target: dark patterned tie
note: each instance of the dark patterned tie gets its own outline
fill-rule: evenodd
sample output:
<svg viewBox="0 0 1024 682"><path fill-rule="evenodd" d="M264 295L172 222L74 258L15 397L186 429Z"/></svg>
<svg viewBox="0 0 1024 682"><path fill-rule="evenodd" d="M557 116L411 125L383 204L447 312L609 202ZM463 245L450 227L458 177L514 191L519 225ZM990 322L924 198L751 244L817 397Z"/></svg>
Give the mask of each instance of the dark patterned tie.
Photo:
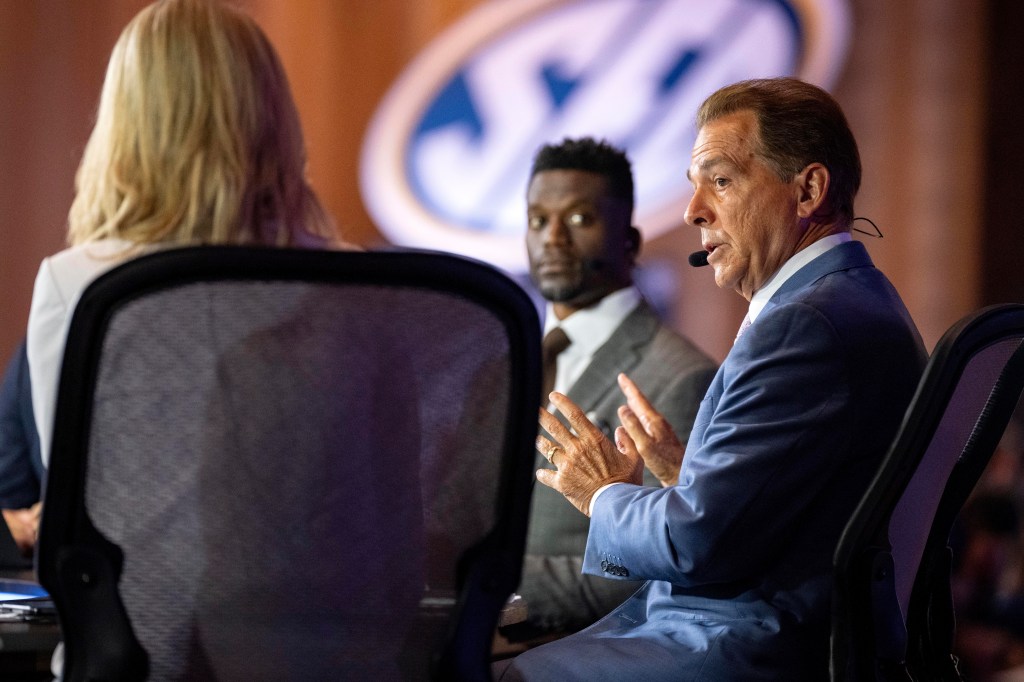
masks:
<svg viewBox="0 0 1024 682"><path fill-rule="evenodd" d="M542 365L543 371L541 401L541 407L547 406L549 393L553 390L557 371L557 356L570 345L571 341L561 327L555 327L545 335L542 344Z"/></svg>

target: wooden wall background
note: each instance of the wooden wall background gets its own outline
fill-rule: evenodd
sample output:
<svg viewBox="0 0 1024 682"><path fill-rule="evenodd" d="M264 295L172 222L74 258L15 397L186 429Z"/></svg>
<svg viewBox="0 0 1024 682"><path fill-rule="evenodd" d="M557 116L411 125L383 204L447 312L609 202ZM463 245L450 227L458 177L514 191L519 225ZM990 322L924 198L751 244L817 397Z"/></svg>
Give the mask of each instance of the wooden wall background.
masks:
<svg viewBox="0 0 1024 682"><path fill-rule="evenodd" d="M872 218L886 234L883 240L865 240L877 264L885 270L902 293L930 348L949 325L970 310L993 301L1024 300L1019 179L1024 147L1017 114L1021 103L1019 30L1022 12L1015 0L850 0L855 25L850 55L835 92L846 111L860 145L865 174L856 213ZM122 27L145 2L138 0L0 0L0 362L4 362L24 333L33 278L41 258L63 247L66 213L72 197L74 172L90 128L108 54ZM241 0L277 46L290 77L310 150L310 178L350 240L371 248L384 242L360 203L356 162L363 132L380 98L407 62L444 28L480 3L471 0ZM723 358L746 305L736 294L716 290L707 271L687 268L684 255L699 247L695 232L684 226L645 245L644 258L650 262L671 260L679 264L679 289L672 322L717 357ZM681 184L687 161L680 159Z"/></svg>

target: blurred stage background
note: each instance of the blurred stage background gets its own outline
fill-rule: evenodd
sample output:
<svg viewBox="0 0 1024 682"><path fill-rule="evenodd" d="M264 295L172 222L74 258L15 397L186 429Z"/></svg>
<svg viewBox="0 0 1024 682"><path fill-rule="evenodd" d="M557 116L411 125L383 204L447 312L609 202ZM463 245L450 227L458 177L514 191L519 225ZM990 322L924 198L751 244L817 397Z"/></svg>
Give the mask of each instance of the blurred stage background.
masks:
<svg viewBox="0 0 1024 682"><path fill-rule="evenodd" d="M1020 40L1024 8L1011 0L848 0L849 43L830 88L844 107L860 145L865 177L855 208L880 226L885 239L863 238L875 260L898 286L930 348L949 325L968 311L992 302L1024 301L1022 194L1017 183L1024 165L1024 133L1019 122L1024 65ZM107 58L119 32L144 0L0 0L0 361L4 362L24 332L33 279L41 258L62 248L75 168L91 126ZM237 3L257 18L282 56L300 111L309 150L311 179L347 239L370 248L390 243L366 208L359 185L360 152L370 119L401 72L440 35L486 5L510 7L535 0L286 0L243 0ZM719 358L724 357L745 305L740 296L714 288L710 270L686 267L685 256L699 247L697 232L683 225L648 237L641 260L673 324ZM681 152L672 170L683 188L688 157ZM815 1L784 3L814 13ZM526 177L513 179L515 193L524 193ZM707 35L709 46L729 36Z"/></svg>

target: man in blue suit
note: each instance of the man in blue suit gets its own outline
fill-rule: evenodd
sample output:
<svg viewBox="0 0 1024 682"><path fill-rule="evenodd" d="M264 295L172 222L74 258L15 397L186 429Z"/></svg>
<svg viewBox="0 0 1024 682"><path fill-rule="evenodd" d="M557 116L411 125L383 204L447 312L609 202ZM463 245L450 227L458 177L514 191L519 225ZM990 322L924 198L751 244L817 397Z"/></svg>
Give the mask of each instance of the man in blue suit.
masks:
<svg viewBox="0 0 1024 682"><path fill-rule="evenodd" d="M558 471L539 470L538 477L591 517L583 570L594 575L649 581L636 595L585 631L513 658L503 680L827 680L832 553L841 532L895 434L927 360L919 334L897 293L850 232L861 169L856 144L839 105L820 88L789 78L743 81L713 93L697 112L698 134L687 174L694 191L684 219L698 229L718 286L735 290L751 303L739 335L703 400L685 450L636 387L620 376L627 399L613 443L565 396L552 392L551 401L573 428L543 412L540 422L551 438L538 437L538 448ZM658 472L663 487L644 487L641 475L645 463Z"/></svg>

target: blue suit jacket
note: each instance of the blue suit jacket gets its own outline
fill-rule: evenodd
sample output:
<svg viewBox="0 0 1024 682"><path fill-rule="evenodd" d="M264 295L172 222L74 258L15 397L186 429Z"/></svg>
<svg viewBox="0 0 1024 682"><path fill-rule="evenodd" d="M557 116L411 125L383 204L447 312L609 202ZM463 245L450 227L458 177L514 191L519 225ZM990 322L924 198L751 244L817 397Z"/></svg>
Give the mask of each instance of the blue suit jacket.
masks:
<svg viewBox="0 0 1024 682"><path fill-rule="evenodd" d="M725 359L705 397L692 430L677 487L657 488L620 484L606 490L595 504L584 563L586 572L651 580L643 589L602 620L578 634L519 656L514 666L526 679L649 680L780 680L827 679L831 560L839 535L895 435L927 359L921 339L900 298L857 241L830 250L801 269L783 285Z"/></svg>

